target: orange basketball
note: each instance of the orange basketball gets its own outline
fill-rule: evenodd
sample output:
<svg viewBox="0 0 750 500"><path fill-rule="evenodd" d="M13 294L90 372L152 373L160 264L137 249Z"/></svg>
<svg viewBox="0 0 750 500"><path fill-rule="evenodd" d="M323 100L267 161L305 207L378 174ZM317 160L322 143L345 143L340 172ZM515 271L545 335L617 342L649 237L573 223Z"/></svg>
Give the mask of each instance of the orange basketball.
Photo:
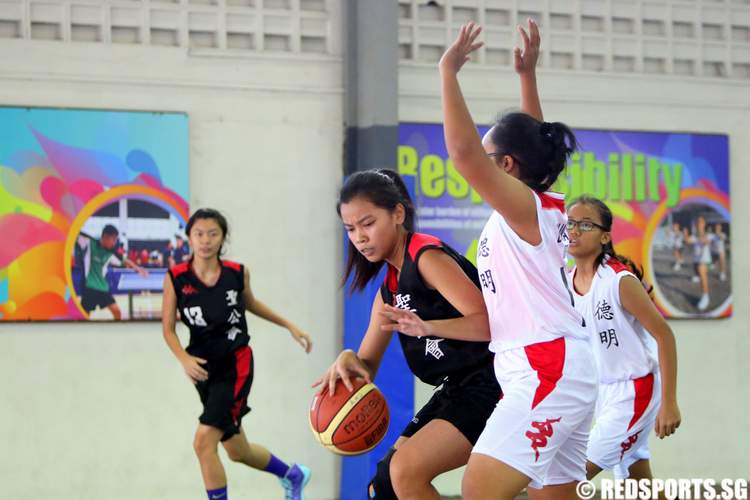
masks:
<svg viewBox="0 0 750 500"><path fill-rule="evenodd" d="M316 394L310 407L309 422L314 435L321 444L332 452L342 455L355 455L364 453L375 447L386 434L389 423L389 411L385 398L374 384L367 383L362 379L352 379L353 391L349 392L342 382L338 380L333 397L326 390L321 394Z"/></svg>

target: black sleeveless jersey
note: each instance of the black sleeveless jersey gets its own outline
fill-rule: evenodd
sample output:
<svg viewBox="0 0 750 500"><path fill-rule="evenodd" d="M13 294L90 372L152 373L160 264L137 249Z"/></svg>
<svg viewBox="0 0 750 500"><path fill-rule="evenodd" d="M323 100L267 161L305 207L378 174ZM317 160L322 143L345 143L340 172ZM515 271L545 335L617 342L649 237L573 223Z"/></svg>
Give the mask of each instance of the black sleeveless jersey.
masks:
<svg viewBox="0 0 750 500"><path fill-rule="evenodd" d="M221 269L219 278L214 286L209 287L202 282L192 270L190 261L176 265L169 270L177 299L177 306L182 322L190 329L190 340L186 351L191 355L215 361L222 359L239 348L248 344L249 338L245 315L245 306L243 301L244 279L244 266L235 262L220 260Z"/></svg>
<svg viewBox="0 0 750 500"><path fill-rule="evenodd" d="M407 238L403 265L399 276L396 269L389 265L385 280L381 288L381 295L385 303L399 308L414 311L423 321L457 318L463 316L437 290L428 288L418 271L418 260L427 249L439 249L453 258L477 287L481 289L477 270L472 263L435 237L426 234L410 233ZM488 349L489 342L477 342L442 338L433 336L417 338L399 333L400 342L408 364L413 374L425 383L436 386L440 384L445 377L452 375L457 376L493 362L493 355Z"/></svg>

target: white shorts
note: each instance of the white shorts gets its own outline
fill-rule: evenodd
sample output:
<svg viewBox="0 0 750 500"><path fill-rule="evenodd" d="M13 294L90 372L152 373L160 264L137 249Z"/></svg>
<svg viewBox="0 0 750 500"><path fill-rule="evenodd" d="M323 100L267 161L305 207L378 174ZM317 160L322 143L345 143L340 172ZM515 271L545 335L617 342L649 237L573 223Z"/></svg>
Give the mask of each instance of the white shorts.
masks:
<svg viewBox="0 0 750 500"><path fill-rule="evenodd" d="M629 467L637 461L649 459L648 438L654 428L661 401L661 390L660 377L652 373L638 379L623 381L600 385L594 425L591 432L587 450L587 459L604 470L612 470L616 479L625 479L629 477Z"/></svg>
<svg viewBox="0 0 750 500"><path fill-rule="evenodd" d="M705 245L696 249L694 253L694 263L699 264L704 264L708 265L712 263L712 259L710 250L708 246L709 245Z"/></svg>
<svg viewBox="0 0 750 500"><path fill-rule="evenodd" d="M500 352L495 355L495 373L503 391L503 397L488 420L484 430L473 449L473 453L487 455L510 466L531 478L530 487L541 488L545 485L562 484L586 479L586 447L597 395L598 375L590 345L587 341L562 337L555 340Z"/></svg>

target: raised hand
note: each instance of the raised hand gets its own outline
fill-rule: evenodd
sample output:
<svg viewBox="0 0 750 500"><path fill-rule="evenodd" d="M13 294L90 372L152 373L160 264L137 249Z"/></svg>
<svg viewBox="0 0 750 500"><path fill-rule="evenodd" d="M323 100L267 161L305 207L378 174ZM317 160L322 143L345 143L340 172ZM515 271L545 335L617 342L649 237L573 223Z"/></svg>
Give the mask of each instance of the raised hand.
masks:
<svg viewBox="0 0 750 500"><path fill-rule="evenodd" d="M457 38L454 42L445 52L441 58L439 65L440 70L458 73L463 65L470 59L470 54L480 48L484 42L476 42L477 37L481 33L482 27L473 22L468 22L461 27Z"/></svg>
<svg viewBox="0 0 750 500"><path fill-rule="evenodd" d="M517 28L521 36L523 48L514 47L514 67L516 72L520 75L534 73L539 55L540 41L540 37L539 28L537 24L533 19L529 18L527 22L528 24L528 33L520 24Z"/></svg>

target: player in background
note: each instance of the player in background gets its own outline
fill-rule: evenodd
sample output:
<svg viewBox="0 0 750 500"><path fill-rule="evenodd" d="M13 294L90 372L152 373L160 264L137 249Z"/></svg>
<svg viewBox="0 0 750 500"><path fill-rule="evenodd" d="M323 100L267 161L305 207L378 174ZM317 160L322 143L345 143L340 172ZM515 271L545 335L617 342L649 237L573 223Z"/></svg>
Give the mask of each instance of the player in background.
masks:
<svg viewBox="0 0 750 500"><path fill-rule="evenodd" d="M287 329L298 344L309 354L312 346L310 337L292 323L273 311L256 297L251 290L249 272L243 264L221 259L224 244L229 233L227 221L221 213L212 209L199 209L189 219L185 230L194 253L192 258L171 268L165 277L162 310L162 327L165 341L198 391L203 407L193 442L209 500L227 500L227 480L217 449L220 441L231 460L273 474L279 478L288 500L303 500L302 490L310 479L310 469L300 464L288 465L272 454L262 445L248 442L241 424L242 417L251 410L247 405L247 398L252 384L254 359L245 317L246 311ZM183 348L175 330L177 311L190 332L188 348Z"/></svg>
<svg viewBox="0 0 750 500"><path fill-rule="evenodd" d="M572 277L577 309L585 319L599 369L600 383L594 427L591 432L587 452L587 477L591 479L602 470L612 470L617 479L632 477L636 479L651 478L648 438L652 429L660 439L673 434L680 424L681 420L676 394L677 360L675 338L670 328L651 300L642 282L642 273L630 260L615 253L611 233L613 218L612 212L601 200L591 197L581 197L570 204L568 211L569 254L576 259Z"/></svg>

